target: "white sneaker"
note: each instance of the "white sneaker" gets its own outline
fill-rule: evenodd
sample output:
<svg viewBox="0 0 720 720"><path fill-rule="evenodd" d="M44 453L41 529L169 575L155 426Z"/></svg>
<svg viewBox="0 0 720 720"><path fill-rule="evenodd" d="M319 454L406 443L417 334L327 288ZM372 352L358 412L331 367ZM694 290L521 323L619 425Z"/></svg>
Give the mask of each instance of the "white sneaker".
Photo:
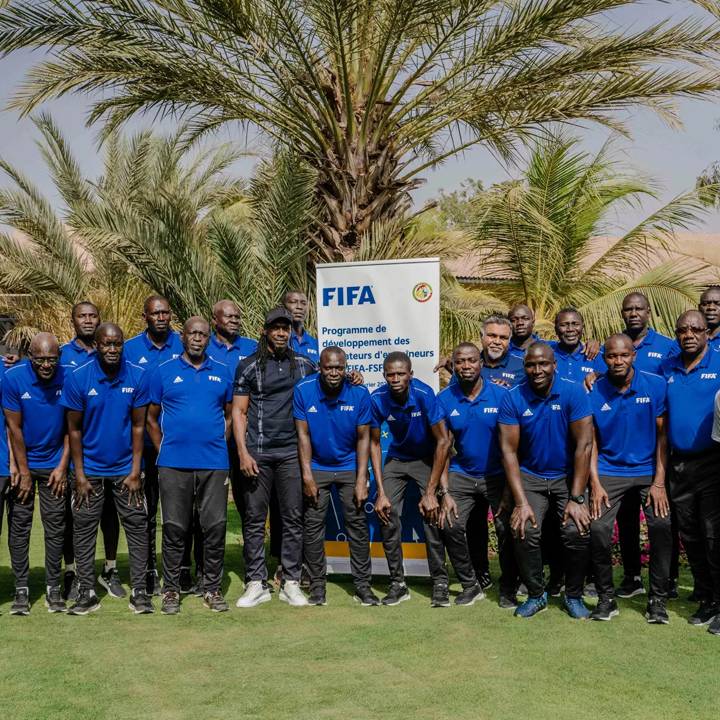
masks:
<svg viewBox="0 0 720 720"><path fill-rule="evenodd" d="M254 607L260 604L271 600L271 594L261 581L250 581L247 585L244 593L236 602L236 607L241 608L247 608Z"/></svg>
<svg viewBox="0 0 720 720"><path fill-rule="evenodd" d="M306 606L309 604L307 599L301 590L299 581L286 580L279 592L279 599L286 602L292 606Z"/></svg>

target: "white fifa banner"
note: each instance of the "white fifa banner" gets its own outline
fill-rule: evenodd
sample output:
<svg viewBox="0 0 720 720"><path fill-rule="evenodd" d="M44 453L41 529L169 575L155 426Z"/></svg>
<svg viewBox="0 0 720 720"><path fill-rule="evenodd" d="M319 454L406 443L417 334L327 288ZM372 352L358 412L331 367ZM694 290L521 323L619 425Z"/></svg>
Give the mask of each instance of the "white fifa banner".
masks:
<svg viewBox="0 0 720 720"><path fill-rule="evenodd" d="M383 361L388 352L404 351L411 359L415 376L438 391L439 377L433 370L439 359L440 279L440 258L421 258L417 259L321 264L316 266L318 339L320 349L336 345L346 351L349 368L360 371L370 392L384 384ZM413 575L428 575L422 522L414 494L408 494L403 511L403 551L406 573ZM327 525L326 546L329 572L349 573L349 551L337 495L333 492ZM370 495L366 504L370 532L373 573L387 573L387 565L383 551L378 521L374 512L375 488L371 480ZM384 451L389 443L387 430L385 426L382 433Z"/></svg>

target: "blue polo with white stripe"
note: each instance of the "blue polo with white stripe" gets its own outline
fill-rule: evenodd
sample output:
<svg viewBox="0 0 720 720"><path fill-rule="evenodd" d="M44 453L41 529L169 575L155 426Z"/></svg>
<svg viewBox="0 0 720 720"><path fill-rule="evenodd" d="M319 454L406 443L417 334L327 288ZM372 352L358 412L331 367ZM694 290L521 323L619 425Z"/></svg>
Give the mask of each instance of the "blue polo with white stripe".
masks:
<svg viewBox="0 0 720 720"><path fill-rule="evenodd" d="M589 360L585 355L585 347L583 343L579 344L575 351L569 352L561 347L559 341L550 341L548 344L552 347L557 365L557 372L560 377L579 382L583 380L585 376L591 373L596 373L600 374L605 372L607 367L600 353L594 360Z"/></svg>
<svg viewBox="0 0 720 720"><path fill-rule="evenodd" d="M7 431L4 413L0 419L0 476L6 477L10 475L9 468L9 452ZM2 362L0 362L0 399L4 396L4 378L6 370Z"/></svg>
<svg viewBox="0 0 720 720"><path fill-rule="evenodd" d="M512 387L524 381L526 376L524 368L524 360L517 355L507 352L497 365L492 367L483 363L481 371L483 378L489 381L494 380L500 380L508 384Z"/></svg>
<svg viewBox="0 0 720 720"><path fill-rule="evenodd" d="M674 340L657 332L653 328L649 328L646 334L635 348L636 354L636 358L634 364L636 370L657 374L662 374L662 364L667 357L680 351L678 350Z"/></svg>
<svg viewBox="0 0 720 720"><path fill-rule="evenodd" d="M151 375L149 381L150 402L161 407L160 422L163 435L157 461L158 467L200 470L226 470L229 466L226 436L225 406L232 401L232 380L227 366L207 356L199 368L195 368L182 355L158 366Z"/></svg>
<svg viewBox="0 0 720 720"><path fill-rule="evenodd" d="M60 364L75 368L85 364L92 356L97 351L93 348L89 351L78 343L77 337L60 347Z"/></svg>
<svg viewBox="0 0 720 720"><path fill-rule="evenodd" d="M568 474L573 464L574 446L571 439L569 424L592 415L590 404L582 383L576 383L561 377L556 372L549 395L539 396L526 381L506 393L499 415L499 424L520 425L520 443L518 455L521 471L543 478L556 479Z"/></svg>
<svg viewBox="0 0 720 720"><path fill-rule="evenodd" d="M54 469L58 464L62 456L66 431L65 409L60 402L66 369L59 364L53 377L47 381L42 380L35 371L30 362L7 369L5 376L2 403L4 409L22 413L22 434L26 449L28 467L32 470L36 469L41 470Z"/></svg>
<svg viewBox="0 0 720 720"><path fill-rule="evenodd" d="M403 461L409 461L430 458L435 451L435 441L430 428L443 420L443 413L432 388L416 378L411 378L407 400L401 405L396 402L387 384L377 389L371 394L372 412L371 428L380 428L386 421L392 439L387 452L387 458L393 458Z"/></svg>
<svg viewBox="0 0 720 720"><path fill-rule="evenodd" d="M336 397L327 396L322 387L319 375L315 375L295 385L293 403L293 414L295 419L305 421L308 425L312 447L312 469L335 472L356 470L357 427L365 425L371 425L372 415L370 395L366 387L362 385L353 386L346 379Z"/></svg>
<svg viewBox="0 0 720 720"><path fill-rule="evenodd" d="M140 367L145 370L151 370L166 361L178 357L185 351L179 333L171 330L165 342L162 347L158 347L149 339L147 330L125 341L123 348L123 356L127 361Z"/></svg>
<svg viewBox="0 0 720 720"><path fill-rule="evenodd" d="M450 459L450 470L474 477L498 475L502 472L498 442L498 431L497 427L500 407L509 390L491 382L484 381L480 392L476 398L471 401L462 391L459 383L449 386L438 395L438 401L442 409L448 428L453 435L456 454Z"/></svg>
<svg viewBox="0 0 720 720"><path fill-rule="evenodd" d="M628 390L620 393L615 385L605 376L597 379L589 396L598 440L598 472L602 475L628 477L650 476L654 474L657 437L656 421L666 412L666 382L661 376L641 371L636 368Z"/></svg>
<svg viewBox="0 0 720 720"><path fill-rule="evenodd" d="M242 336L237 336L231 345L228 345L213 333L211 336L207 350L207 354L213 359L227 366L230 373L233 375L241 360L253 354L257 350L258 342L250 338Z"/></svg>
<svg viewBox="0 0 720 720"><path fill-rule="evenodd" d="M118 375L111 379L103 371L96 353L93 359L66 375L60 402L65 408L83 412L82 425L83 464L85 473L92 476L115 476L127 474L132 468L132 428L131 417L133 409L146 406L149 402L147 387L147 376L141 368L122 358Z"/></svg>
<svg viewBox="0 0 720 720"><path fill-rule="evenodd" d="M316 363L319 361L319 345L317 339L304 331L301 337L298 337L296 333L291 330L290 345L291 349L296 353L304 356Z"/></svg>

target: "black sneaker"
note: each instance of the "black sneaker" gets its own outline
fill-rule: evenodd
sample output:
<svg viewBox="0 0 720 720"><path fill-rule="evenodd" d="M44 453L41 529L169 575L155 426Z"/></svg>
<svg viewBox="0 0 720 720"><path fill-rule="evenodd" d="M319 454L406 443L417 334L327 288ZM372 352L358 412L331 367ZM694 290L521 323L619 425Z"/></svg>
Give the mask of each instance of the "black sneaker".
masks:
<svg viewBox="0 0 720 720"><path fill-rule="evenodd" d="M519 604L517 597L515 594L500 592L499 597L498 604L501 609L516 609Z"/></svg>
<svg viewBox="0 0 720 720"><path fill-rule="evenodd" d="M154 608L152 604L151 597L144 592L135 590L133 590L130 597L128 607L135 614L150 614L154 612Z"/></svg>
<svg viewBox="0 0 720 720"><path fill-rule="evenodd" d="M605 598L601 597L596 607L592 612L589 619L600 621L609 621L615 616L619 615L619 611L616 600L613 598Z"/></svg>
<svg viewBox="0 0 720 720"><path fill-rule="evenodd" d="M476 601L481 600L485 597L481 587L479 583L474 584L476 585L464 589L455 597L455 605L462 606L468 606L473 605Z"/></svg>
<svg viewBox="0 0 720 720"><path fill-rule="evenodd" d="M195 592L195 587L192 576L190 568L181 568L179 578L180 594L189 594Z"/></svg>
<svg viewBox="0 0 720 720"><path fill-rule="evenodd" d="M324 586L316 586L310 589L308 600L308 604L318 606L323 606L327 605L326 596L326 590Z"/></svg>
<svg viewBox="0 0 720 720"><path fill-rule="evenodd" d="M669 624L669 617L666 608L666 604L664 598L651 597L648 602L646 609L645 616L649 624Z"/></svg>
<svg viewBox="0 0 720 720"><path fill-rule="evenodd" d="M431 607L450 607L451 604L449 598L449 589L447 584L443 583L434 583L431 600Z"/></svg>
<svg viewBox="0 0 720 720"><path fill-rule="evenodd" d="M564 576L557 577L551 576L545 586L545 590L549 596L554 597L560 597L565 588L564 581Z"/></svg>
<svg viewBox="0 0 720 720"><path fill-rule="evenodd" d="M720 635L720 614L708 625L708 632L715 635Z"/></svg>
<svg viewBox="0 0 720 720"><path fill-rule="evenodd" d="M625 576L622 582L616 591L616 595L621 598L626 599L639 595L645 594L645 590L641 576Z"/></svg>
<svg viewBox="0 0 720 720"><path fill-rule="evenodd" d="M369 586L363 586L359 587L356 587L354 598L357 601L364 607L372 606L376 606L380 604L380 602Z"/></svg>
<svg viewBox="0 0 720 720"><path fill-rule="evenodd" d="M86 615L97 610L101 607L100 601L94 591L83 589L78 590L78 596L77 601L66 611L71 615Z"/></svg>
<svg viewBox="0 0 720 720"><path fill-rule="evenodd" d="M493 586L493 582L490 573L486 571L480 574L477 579L483 591L487 590Z"/></svg>
<svg viewBox="0 0 720 720"><path fill-rule="evenodd" d="M688 620L688 623L692 625L699 626L709 625L720 613L720 607L710 601L705 600L700 602L698 609L692 614Z"/></svg>
<svg viewBox="0 0 720 720"><path fill-rule="evenodd" d="M49 613L62 613L66 612L67 608L60 589L58 585L49 589L45 596L45 605Z"/></svg>
<svg viewBox="0 0 720 720"><path fill-rule="evenodd" d="M679 599L678 578L671 578L668 580L667 595L667 599ZM692 601L691 597L687 599Z"/></svg>
<svg viewBox="0 0 720 720"><path fill-rule="evenodd" d="M411 595L407 587L404 583L392 583L385 597L381 600L381 604L387 606L393 606L410 599Z"/></svg>
<svg viewBox="0 0 720 720"><path fill-rule="evenodd" d="M162 595L161 613L165 615L174 615L180 613L180 596L178 592L167 590Z"/></svg>
<svg viewBox="0 0 720 720"><path fill-rule="evenodd" d="M146 594L150 596L161 596L161 582L157 570L151 570L146 573Z"/></svg>
<svg viewBox="0 0 720 720"><path fill-rule="evenodd" d="M77 600L78 590L78 583L76 573L71 570L64 572L62 597L67 601L74 602Z"/></svg>
<svg viewBox="0 0 720 720"><path fill-rule="evenodd" d="M116 568L112 568L108 570L103 570L98 578L98 583L103 587L104 587L109 595L114 598L124 598L127 594L120 581L119 575Z"/></svg>
<svg viewBox="0 0 720 720"><path fill-rule="evenodd" d="M212 592L206 592L203 596L203 606L215 612L224 612L229 610L229 607L222 594L219 590Z"/></svg>
<svg viewBox="0 0 720 720"><path fill-rule="evenodd" d="M16 588L15 597L10 609L10 614L18 616L28 616L30 613L29 595L28 588Z"/></svg>

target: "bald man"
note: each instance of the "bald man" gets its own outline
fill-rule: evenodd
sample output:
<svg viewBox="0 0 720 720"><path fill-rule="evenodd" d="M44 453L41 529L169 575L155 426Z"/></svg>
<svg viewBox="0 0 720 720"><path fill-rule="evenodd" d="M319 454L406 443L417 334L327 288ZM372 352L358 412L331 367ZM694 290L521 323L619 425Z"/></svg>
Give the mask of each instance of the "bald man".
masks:
<svg viewBox="0 0 720 720"><path fill-rule="evenodd" d="M159 481L163 524L162 531L163 581L162 614L177 614L180 610L180 573L186 537L192 521L193 503L197 505L198 516L203 538L204 557L202 582L203 604L214 612L228 611L228 606L221 592L227 511L227 479L229 467L227 445L232 394L232 381L228 367L209 356L206 351L210 340L210 324L202 317L191 317L185 322L181 336L184 350L181 355L158 366L150 378L150 405L148 413L148 431L158 454Z"/></svg>
<svg viewBox="0 0 720 720"><path fill-rule="evenodd" d="M2 402L14 458L18 471L18 480L9 492L9 546L16 589L11 615L29 615L29 552L36 488L40 499L40 511L44 534L45 560L45 603L50 613L65 612L66 608L61 591L61 568L66 521L65 500L69 460L64 407L59 403L66 370L59 365L60 351L56 338L48 333L39 333L31 341L28 356L29 362L14 366L6 371L3 385Z"/></svg>

